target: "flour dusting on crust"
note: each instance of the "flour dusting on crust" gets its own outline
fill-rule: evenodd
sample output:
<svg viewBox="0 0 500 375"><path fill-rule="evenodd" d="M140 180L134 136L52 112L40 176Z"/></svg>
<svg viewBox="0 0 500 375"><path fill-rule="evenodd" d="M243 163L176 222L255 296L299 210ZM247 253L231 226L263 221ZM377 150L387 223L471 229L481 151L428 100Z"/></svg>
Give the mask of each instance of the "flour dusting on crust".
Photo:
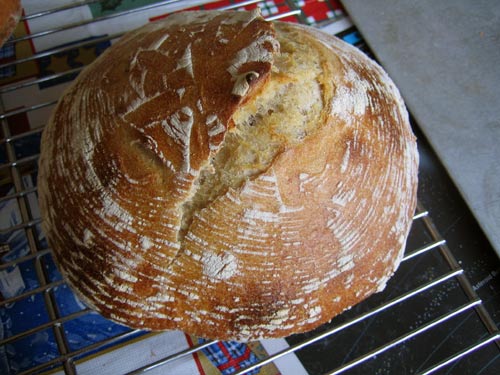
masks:
<svg viewBox="0 0 500 375"><path fill-rule="evenodd" d="M43 135L38 187L44 228L64 277L85 303L105 316L132 327L155 330L178 329L207 338L245 340L284 336L313 329L373 293L382 290L400 262L415 206L418 162L416 144L400 94L385 72L360 52L337 39L305 26L267 22L256 12L209 12L181 12L127 34L80 74L61 99Z"/></svg>

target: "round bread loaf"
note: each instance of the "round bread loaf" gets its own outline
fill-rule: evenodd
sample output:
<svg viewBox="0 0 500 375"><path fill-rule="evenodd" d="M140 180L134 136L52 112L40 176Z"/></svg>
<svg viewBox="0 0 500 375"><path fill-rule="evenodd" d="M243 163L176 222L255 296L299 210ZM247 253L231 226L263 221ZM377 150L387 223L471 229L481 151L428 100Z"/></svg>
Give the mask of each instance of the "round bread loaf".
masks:
<svg viewBox="0 0 500 375"><path fill-rule="evenodd" d="M22 11L20 0L2 0L2 3L0 7L0 47L5 43L12 33L20 19Z"/></svg>
<svg viewBox="0 0 500 375"><path fill-rule="evenodd" d="M104 316L131 327L155 330L178 329L206 338L244 340L284 336L313 329L377 291L381 291L400 262L416 204L418 158L415 138L410 128L408 116L397 89L383 70L359 51L336 38L304 26L265 21L258 12L209 12L178 13L129 33L83 71L62 97L43 133L38 186L44 229L62 273L84 302Z"/></svg>

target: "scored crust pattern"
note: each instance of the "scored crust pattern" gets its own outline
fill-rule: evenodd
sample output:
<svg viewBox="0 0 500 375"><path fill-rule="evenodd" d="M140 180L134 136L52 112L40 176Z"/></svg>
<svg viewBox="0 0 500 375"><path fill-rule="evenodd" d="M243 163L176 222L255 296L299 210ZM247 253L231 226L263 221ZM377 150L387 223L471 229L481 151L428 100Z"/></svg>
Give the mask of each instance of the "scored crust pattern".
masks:
<svg viewBox="0 0 500 375"><path fill-rule="evenodd" d="M179 329L208 338L247 340L265 337L280 337L314 328L376 291L380 291L399 264L415 207L418 160L415 142L400 95L384 71L358 51L335 38L302 26L266 22L256 12L194 12L177 14L128 34L83 72L63 96L43 134L39 179L39 194L44 228L61 270L82 300L105 316L132 327L152 329ZM279 45L274 28L281 33L291 33L320 52L325 73L320 82L324 104L316 131L277 154L268 168L237 187L232 187L194 214L186 231L182 231L183 205L195 195L198 176L224 144L225 135L235 126L232 117L239 106L256 98L268 84Z"/></svg>

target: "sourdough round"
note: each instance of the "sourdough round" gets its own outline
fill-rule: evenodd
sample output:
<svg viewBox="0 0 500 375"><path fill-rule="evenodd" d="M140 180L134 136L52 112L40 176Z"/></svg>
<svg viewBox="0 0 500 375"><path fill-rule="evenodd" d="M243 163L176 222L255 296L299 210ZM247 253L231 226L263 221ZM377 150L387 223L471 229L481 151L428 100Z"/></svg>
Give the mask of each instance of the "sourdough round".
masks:
<svg viewBox="0 0 500 375"><path fill-rule="evenodd" d="M284 336L313 329L377 291L381 291L400 263L416 202L418 156L408 117L399 93L384 71L359 51L336 38L307 27L263 20L257 12L214 12L182 12L127 34L82 72L61 98L43 134L38 186L44 229L62 273L84 302L107 317L131 327L155 330L178 329L207 338L244 340Z"/></svg>
<svg viewBox="0 0 500 375"><path fill-rule="evenodd" d="M5 43L12 33L20 19L22 10L20 0L2 0L2 4L0 7L0 47Z"/></svg>

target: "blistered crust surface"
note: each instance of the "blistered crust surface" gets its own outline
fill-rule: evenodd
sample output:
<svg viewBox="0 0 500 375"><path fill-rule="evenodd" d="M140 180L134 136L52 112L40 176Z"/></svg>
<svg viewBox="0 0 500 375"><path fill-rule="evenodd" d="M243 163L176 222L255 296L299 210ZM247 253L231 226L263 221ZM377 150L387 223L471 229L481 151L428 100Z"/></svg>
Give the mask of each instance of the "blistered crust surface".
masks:
<svg viewBox="0 0 500 375"><path fill-rule="evenodd" d="M321 83L325 105L317 131L278 155L269 169L235 189L231 189L195 215L181 242L178 237L181 218L181 205L194 194L194 182L201 170L221 145L235 109L266 82L278 46L271 26L254 13L223 15L217 12L178 15L129 35L82 75L64 96L43 136L39 181L43 225L61 269L83 300L106 316L130 326L154 329L178 329L209 338L248 340L263 337L279 337L313 328L382 288L399 264L415 206L418 158L406 111L396 88L381 69L355 49L337 39L305 27L276 23L281 32L291 33L321 52L325 74Z"/></svg>

